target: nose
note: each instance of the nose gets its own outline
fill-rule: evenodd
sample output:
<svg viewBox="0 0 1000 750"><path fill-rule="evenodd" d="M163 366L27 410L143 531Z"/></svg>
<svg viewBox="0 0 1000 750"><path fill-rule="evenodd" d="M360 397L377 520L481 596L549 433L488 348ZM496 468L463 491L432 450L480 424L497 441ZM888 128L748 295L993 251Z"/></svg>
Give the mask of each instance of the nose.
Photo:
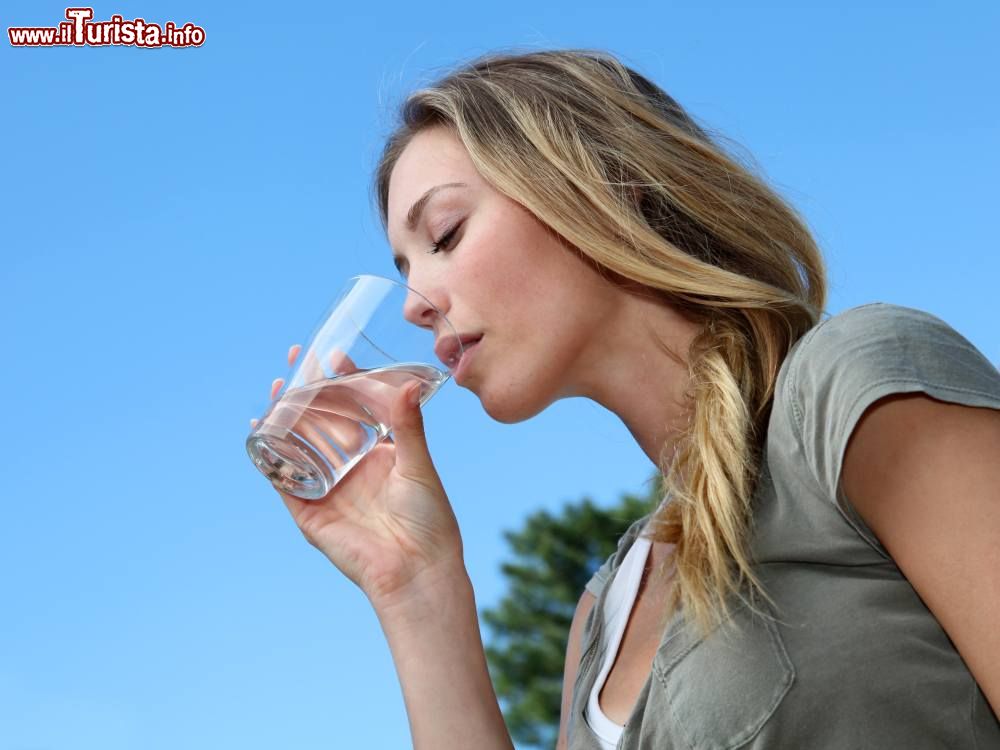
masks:
<svg viewBox="0 0 1000 750"><path fill-rule="evenodd" d="M406 298L404 302L403 313L404 319L417 326L436 333L438 326L438 319L446 313L442 305L443 301L440 294L426 290L416 290L408 286Z"/></svg>

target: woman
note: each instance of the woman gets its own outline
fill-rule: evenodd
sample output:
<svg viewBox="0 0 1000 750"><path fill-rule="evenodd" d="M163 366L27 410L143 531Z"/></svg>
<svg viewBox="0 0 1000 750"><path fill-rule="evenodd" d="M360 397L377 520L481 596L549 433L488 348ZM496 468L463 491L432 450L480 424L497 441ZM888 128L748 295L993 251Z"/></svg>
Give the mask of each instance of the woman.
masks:
<svg viewBox="0 0 1000 750"><path fill-rule="evenodd" d="M665 501L633 525L580 597L567 648L559 748L1000 748L1000 557L1000 374L969 342L939 319L918 310L874 302L821 321L827 293L821 256L803 221L761 179L733 159L662 90L605 52L555 51L486 56L410 96L378 166L375 192L400 274L476 344L458 382L475 393L490 416L507 424L528 419L562 397L589 397L618 414L664 477ZM281 494L304 536L365 592L378 614L397 667L416 748L512 748L488 675L459 530L428 450L419 409L403 393L392 408L393 441L379 446L319 503ZM405 311L409 321L441 334L434 310L414 297Z"/></svg>

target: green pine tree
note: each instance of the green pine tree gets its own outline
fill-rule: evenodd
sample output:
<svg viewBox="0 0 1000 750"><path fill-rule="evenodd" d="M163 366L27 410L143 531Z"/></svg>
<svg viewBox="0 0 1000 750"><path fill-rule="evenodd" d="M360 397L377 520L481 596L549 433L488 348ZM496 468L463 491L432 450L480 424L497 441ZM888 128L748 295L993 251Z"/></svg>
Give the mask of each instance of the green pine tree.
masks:
<svg viewBox="0 0 1000 750"><path fill-rule="evenodd" d="M625 493L614 507L598 508L588 496L578 503L564 505L558 516L542 510L528 517L522 530L503 532L516 558L500 567L509 584L509 591L494 608L483 609L480 616L492 633L485 650L491 675L511 736L521 747L554 748L558 736L566 643L575 608L589 578L616 548L619 538L633 521L649 513L659 501L661 485L658 472L647 483L651 489L645 497Z"/></svg>

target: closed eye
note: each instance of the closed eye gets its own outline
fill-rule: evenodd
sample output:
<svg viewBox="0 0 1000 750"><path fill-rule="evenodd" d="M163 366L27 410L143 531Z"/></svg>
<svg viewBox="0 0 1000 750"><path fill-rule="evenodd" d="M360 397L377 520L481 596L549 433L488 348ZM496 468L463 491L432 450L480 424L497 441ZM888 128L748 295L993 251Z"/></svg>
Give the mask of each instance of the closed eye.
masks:
<svg viewBox="0 0 1000 750"><path fill-rule="evenodd" d="M431 249L427 251L430 254L435 254L443 249L447 249L447 247L461 225L461 222L459 222L442 236L440 239L433 243Z"/></svg>

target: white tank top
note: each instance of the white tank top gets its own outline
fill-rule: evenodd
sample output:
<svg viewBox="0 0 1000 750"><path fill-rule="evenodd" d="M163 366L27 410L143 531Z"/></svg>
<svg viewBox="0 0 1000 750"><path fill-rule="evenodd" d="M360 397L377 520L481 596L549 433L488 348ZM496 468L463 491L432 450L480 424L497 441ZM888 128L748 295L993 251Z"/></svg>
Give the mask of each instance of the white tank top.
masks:
<svg viewBox="0 0 1000 750"><path fill-rule="evenodd" d="M629 616L634 605L637 593L643 574L651 543L647 537L639 536L629 550L611 583L604 604L603 615L605 626L602 636L605 657L590 694L584 713L584 718L598 740L603 750L615 750L624 727L612 721L604 714L599 705L600 692L615 660Z"/></svg>

